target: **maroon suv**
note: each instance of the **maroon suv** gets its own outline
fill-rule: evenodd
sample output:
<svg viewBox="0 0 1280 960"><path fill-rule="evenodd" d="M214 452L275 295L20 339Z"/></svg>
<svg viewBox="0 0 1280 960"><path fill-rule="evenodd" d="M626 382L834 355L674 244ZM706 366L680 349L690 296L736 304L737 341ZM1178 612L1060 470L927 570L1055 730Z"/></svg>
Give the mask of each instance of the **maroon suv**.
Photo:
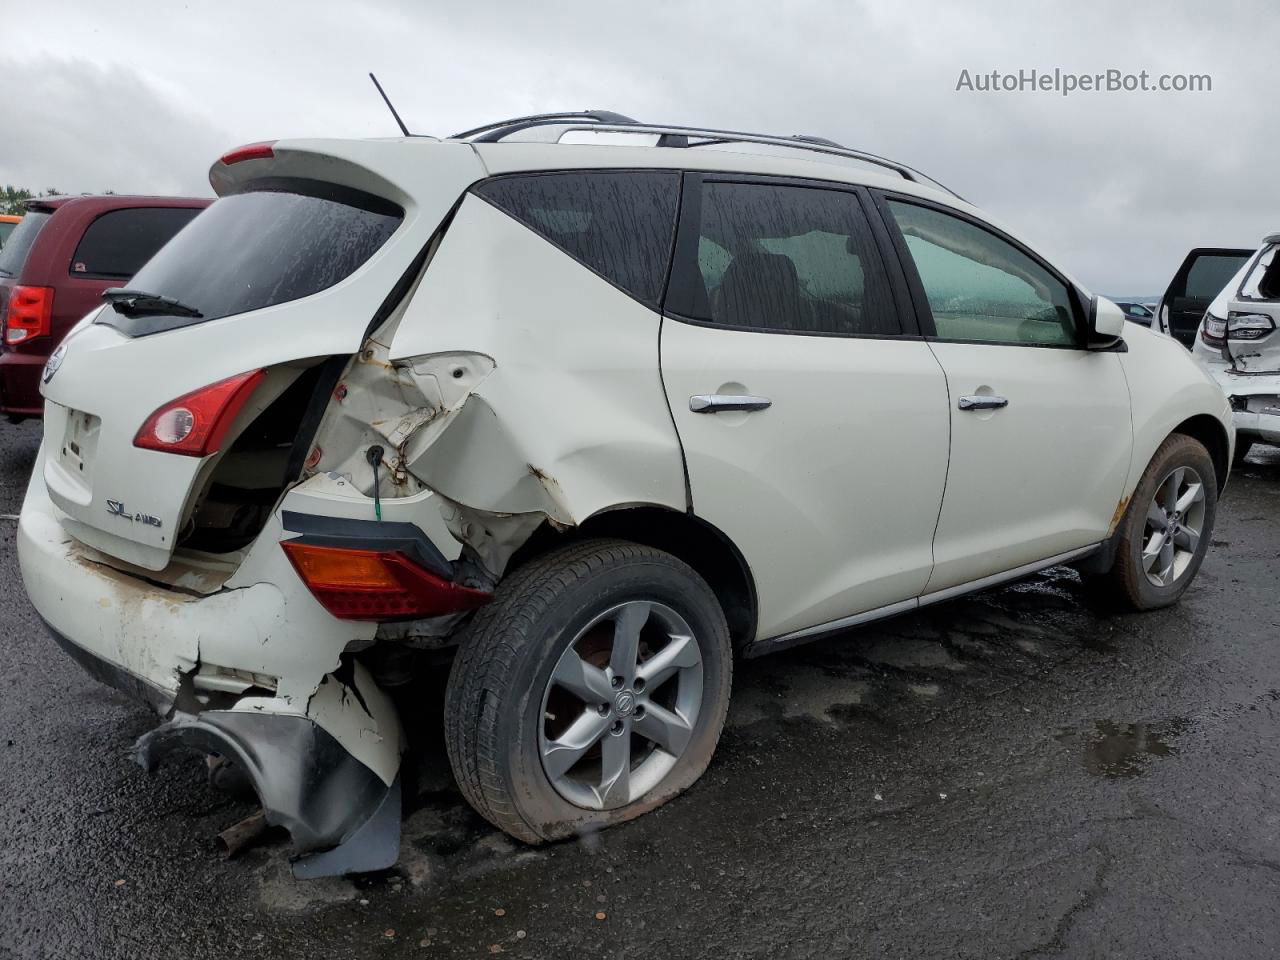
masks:
<svg viewBox="0 0 1280 960"><path fill-rule="evenodd" d="M48 356L75 323L100 304L104 289L124 285L137 269L211 201L206 199L106 195L47 198L27 201L24 216L0 251L0 411L12 421L41 416L43 407L39 389L39 376Z"/></svg>

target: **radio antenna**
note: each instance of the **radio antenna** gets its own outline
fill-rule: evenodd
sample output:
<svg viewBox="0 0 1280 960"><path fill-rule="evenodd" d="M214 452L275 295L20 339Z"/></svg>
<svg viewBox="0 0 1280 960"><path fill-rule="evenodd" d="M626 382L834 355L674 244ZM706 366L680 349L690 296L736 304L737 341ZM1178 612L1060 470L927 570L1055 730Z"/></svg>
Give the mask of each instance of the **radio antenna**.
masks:
<svg viewBox="0 0 1280 960"><path fill-rule="evenodd" d="M391 113L403 134L407 137L412 136L374 74L370 71L369 76Z"/></svg>

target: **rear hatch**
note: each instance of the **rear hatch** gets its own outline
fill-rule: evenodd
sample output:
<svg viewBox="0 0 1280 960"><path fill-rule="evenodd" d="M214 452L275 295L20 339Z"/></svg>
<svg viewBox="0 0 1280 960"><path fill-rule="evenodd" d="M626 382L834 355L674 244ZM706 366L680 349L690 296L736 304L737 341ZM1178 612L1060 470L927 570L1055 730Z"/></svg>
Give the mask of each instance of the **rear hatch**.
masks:
<svg viewBox="0 0 1280 960"><path fill-rule="evenodd" d="M1222 347L1224 356L1233 371L1252 375L1280 373L1280 236L1268 237L1258 256L1250 265L1237 291L1232 291L1227 313Z"/></svg>
<svg viewBox="0 0 1280 960"><path fill-rule="evenodd" d="M421 253L462 192L484 173L470 146L417 138L390 141L288 141L234 152L213 166L210 179L220 198L150 260L128 284L138 298L101 308L69 335L45 374L45 481L69 533L96 549L148 570L165 569L222 452L245 426L289 387L309 362L357 352L382 304ZM205 388L258 371L222 442L205 455L184 455L155 447L154 436L200 431L203 400L218 394ZM158 425L147 422L167 405L174 408ZM194 402L173 403L195 392Z"/></svg>

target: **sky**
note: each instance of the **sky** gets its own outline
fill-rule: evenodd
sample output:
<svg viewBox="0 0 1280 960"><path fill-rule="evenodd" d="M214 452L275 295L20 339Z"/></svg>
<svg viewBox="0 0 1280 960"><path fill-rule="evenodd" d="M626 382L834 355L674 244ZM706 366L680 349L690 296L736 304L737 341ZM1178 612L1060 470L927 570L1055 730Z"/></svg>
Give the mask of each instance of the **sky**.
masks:
<svg viewBox="0 0 1280 960"><path fill-rule="evenodd" d="M245 142L299 136L368 137L398 132L366 75L374 70L412 131L443 136L494 119L550 110L606 108L641 120L825 137L917 166L988 212L1092 289L1116 295L1161 293L1187 250L1195 246L1257 246L1263 234L1280 231L1280 191L1273 176L1280 147L1273 62L1280 9L1270 0L1075 2L824 0L695 3L520 0L337 3L329 0L220 0L216 3L133 0L0 0L5 41L0 51L0 183L38 190L210 194L207 168L226 149ZM1203 92L1057 92L956 90L963 77L1034 70L1070 73L1208 74L1213 88Z"/></svg>

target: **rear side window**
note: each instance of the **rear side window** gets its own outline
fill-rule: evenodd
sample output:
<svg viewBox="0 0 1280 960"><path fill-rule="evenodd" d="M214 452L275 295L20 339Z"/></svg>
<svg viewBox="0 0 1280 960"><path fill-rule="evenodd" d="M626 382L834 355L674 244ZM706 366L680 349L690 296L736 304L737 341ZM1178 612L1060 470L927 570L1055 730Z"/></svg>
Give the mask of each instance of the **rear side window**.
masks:
<svg viewBox="0 0 1280 960"><path fill-rule="evenodd" d="M1241 288L1240 295L1243 300L1280 300L1280 256L1276 256L1279 247L1272 245L1264 251L1250 270Z"/></svg>
<svg viewBox="0 0 1280 960"><path fill-rule="evenodd" d="M31 249L39 233L53 213L44 211L29 211L23 217L5 243L3 250L0 250L0 276L13 277L19 276Z"/></svg>
<svg viewBox="0 0 1280 960"><path fill-rule="evenodd" d="M6 221L0 223L0 250L2 250L11 233L18 224Z"/></svg>
<svg viewBox="0 0 1280 960"><path fill-rule="evenodd" d="M695 262L679 262L667 306L672 312L696 320L742 329L845 335L892 335L902 332L884 271L858 198L852 193L795 186L711 181L702 186Z"/></svg>
<svg viewBox="0 0 1280 960"><path fill-rule="evenodd" d="M115 309L103 311L97 319L136 337L280 304L317 293L350 276L382 246L400 224L404 211L387 201L362 192L312 181L256 181L245 192L224 196L203 211L136 274L127 286L148 293L172 298L200 313L200 318L145 314L127 316Z"/></svg>
<svg viewBox="0 0 1280 960"><path fill-rule="evenodd" d="M108 279L128 279L180 230L188 224L200 211L193 208L158 208L125 208L104 213L89 224L80 240L72 257L68 272L75 276Z"/></svg>
<svg viewBox="0 0 1280 960"><path fill-rule="evenodd" d="M596 273L645 304L656 308L660 302L673 240L679 188L678 172L589 171L496 178L476 186L474 192L538 233Z"/></svg>

